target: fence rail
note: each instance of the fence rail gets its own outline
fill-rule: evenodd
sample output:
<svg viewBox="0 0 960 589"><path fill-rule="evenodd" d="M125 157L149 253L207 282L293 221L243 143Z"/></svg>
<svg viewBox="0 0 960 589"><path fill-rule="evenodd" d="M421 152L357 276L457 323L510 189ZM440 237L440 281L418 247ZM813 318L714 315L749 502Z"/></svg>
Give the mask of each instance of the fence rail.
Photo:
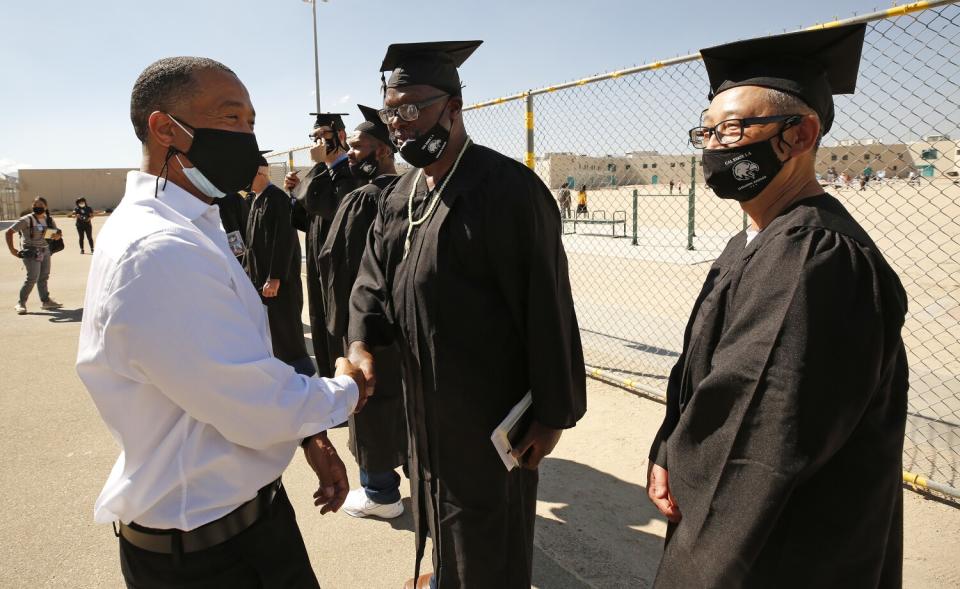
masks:
<svg viewBox="0 0 960 589"><path fill-rule="evenodd" d="M480 102L464 107L466 128L474 140L528 164L553 191L565 183L572 185L574 206L580 186L587 190L587 213L576 222L564 222L564 238L589 375L662 400L669 372L678 357L686 318L708 269L729 238L745 227L745 217L737 204L715 198L704 183L699 153L690 146L685 131L696 125L706 104L707 78L697 53ZM910 305L903 332L912 372L904 455L904 480L912 486L960 498L960 294L960 6L953 0L909 4L809 28L868 22L856 94L836 97L836 122L818 152L817 171L822 181L866 228L902 279ZM618 211L615 229L582 222L597 210ZM296 148L267 157L287 157Z"/></svg>

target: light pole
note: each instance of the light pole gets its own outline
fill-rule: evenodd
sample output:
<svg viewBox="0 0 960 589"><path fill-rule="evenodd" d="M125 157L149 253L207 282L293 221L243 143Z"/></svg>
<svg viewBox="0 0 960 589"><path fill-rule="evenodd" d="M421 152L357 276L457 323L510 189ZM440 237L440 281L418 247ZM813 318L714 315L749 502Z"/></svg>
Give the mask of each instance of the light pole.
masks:
<svg viewBox="0 0 960 589"><path fill-rule="evenodd" d="M321 112L319 86L319 72L318 49L317 21L316 8L316 0L301 0L304 2L312 5L313 25L314 58L315 66L315 85L316 107L317 113ZM327 2L329 0L322 0L323 2Z"/></svg>

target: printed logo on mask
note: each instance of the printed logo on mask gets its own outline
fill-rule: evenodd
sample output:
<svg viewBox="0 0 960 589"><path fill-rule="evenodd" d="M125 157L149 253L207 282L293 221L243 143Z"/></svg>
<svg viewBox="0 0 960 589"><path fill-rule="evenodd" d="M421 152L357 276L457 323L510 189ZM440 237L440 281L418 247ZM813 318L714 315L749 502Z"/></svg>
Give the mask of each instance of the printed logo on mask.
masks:
<svg viewBox="0 0 960 589"><path fill-rule="evenodd" d="M444 141L439 138L434 138L427 142L425 149L427 152L433 155L437 154L438 150L444 145Z"/></svg>
<svg viewBox="0 0 960 589"><path fill-rule="evenodd" d="M759 174L760 168L758 164L748 160L743 160L734 165L732 172L735 178L741 181L752 180L756 179L758 172Z"/></svg>

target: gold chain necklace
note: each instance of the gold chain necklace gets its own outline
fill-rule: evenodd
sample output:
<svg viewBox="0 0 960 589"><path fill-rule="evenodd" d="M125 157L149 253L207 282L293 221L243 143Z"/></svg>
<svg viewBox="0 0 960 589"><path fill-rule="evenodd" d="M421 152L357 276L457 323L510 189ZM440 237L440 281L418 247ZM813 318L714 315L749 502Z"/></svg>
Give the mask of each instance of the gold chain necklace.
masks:
<svg viewBox="0 0 960 589"><path fill-rule="evenodd" d="M463 156L468 147L472 144L472 140L468 137L465 142L452 167L431 201L425 214L418 220L413 220L413 203L419 181L423 173L423 168L419 169L408 199L408 227L404 244L404 249L403 260L407 258L411 245L411 239L413 228L422 224L430 218L438 203L441 195L444 189L456 171Z"/></svg>

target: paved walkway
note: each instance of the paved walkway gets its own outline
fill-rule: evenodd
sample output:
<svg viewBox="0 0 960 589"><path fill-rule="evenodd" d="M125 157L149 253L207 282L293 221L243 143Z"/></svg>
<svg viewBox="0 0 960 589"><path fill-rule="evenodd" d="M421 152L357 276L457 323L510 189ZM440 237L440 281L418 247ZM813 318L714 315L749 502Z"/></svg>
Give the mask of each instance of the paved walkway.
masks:
<svg viewBox="0 0 960 589"><path fill-rule="evenodd" d="M0 526L0 587L121 588L116 540L110 527L92 523L92 505L117 455L116 446L73 369L89 255L81 256L70 238L65 251L54 258L50 292L66 306L59 312L41 312L35 293L29 304L30 314L19 318L12 310L22 278L21 263L4 252L0 258L0 369L3 375L0 391ZM650 586L658 562L665 523L645 500L646 449L664 413L661 405L594 381L589 381L589 411L579 426L567 433L542 468L536 539L535 586L542 589L640 588ZM344 514L321 516L309 500L316 481L299 454L284 475L313 563L324 588L397 588L412 573L414 544L410 514L390 522L352 519ZM917 588L955 587L960 585L960 564L955 553L960 541L960 510L906 491L905 587ZM356 486L357 468L346 448L346 432L342 428L331 433ZM843 517L843 497L835 497L839 525ZM69 238L72 224L63 220Z"/></svg>

